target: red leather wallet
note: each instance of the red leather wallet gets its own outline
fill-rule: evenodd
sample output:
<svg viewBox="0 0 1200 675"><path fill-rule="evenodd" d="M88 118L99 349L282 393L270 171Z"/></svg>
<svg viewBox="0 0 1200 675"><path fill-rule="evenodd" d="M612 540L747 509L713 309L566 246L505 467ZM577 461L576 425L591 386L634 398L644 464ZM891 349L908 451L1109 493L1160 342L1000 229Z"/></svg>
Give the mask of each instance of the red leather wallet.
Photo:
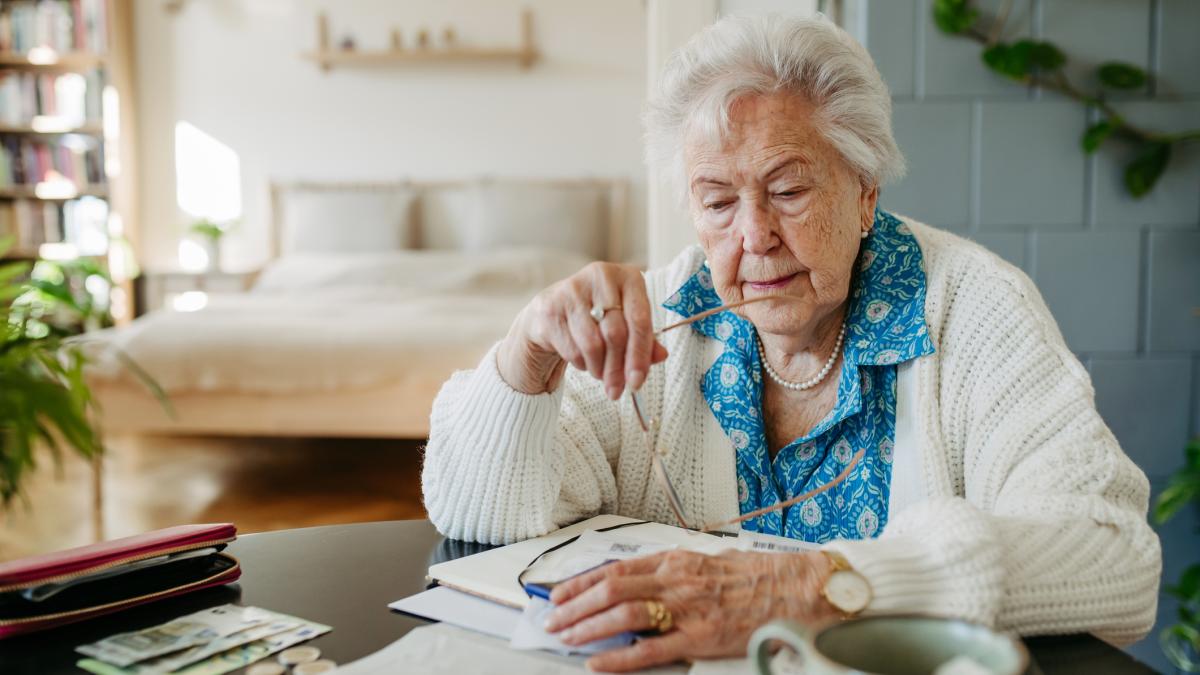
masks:
<svg viewBox="0 0 1200 675"><path fill-rule="evenodd" d="M230 583L241 576L239 561L221 551L236 538L236 528L232 523L179 526L57 552L0 563L0 639L77 621L205 588Z"/></svg>

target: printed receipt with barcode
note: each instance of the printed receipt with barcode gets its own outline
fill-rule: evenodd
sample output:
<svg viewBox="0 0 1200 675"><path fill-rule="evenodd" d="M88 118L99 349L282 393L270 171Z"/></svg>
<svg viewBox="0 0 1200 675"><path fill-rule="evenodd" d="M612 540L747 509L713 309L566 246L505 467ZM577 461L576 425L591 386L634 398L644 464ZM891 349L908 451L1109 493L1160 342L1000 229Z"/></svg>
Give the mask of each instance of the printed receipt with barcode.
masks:
<svg viewBox="0 0 1200 675"><path fill-rule="evenodd" d="M820 549L820 545L800 540L744 530L740 530L737 539L739 550L749 551L783 553L791 553L805 551L815 551Z"/></svg>

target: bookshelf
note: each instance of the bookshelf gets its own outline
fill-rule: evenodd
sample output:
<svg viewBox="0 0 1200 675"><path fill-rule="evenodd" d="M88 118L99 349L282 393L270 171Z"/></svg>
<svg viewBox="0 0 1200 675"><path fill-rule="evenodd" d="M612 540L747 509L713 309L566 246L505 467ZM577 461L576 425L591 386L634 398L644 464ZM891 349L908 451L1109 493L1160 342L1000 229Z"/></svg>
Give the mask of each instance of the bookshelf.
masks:
<svg viewBox="0 0 1200 675"><path fill-rule="evenodd" d="M117 282L112 303L114 314L132 316L132 287L119 270L109 266L115 240L126 254L131 248L133 217L132 116L131 0L0 0L0 237L15 236L16 244L5 257L35 259L52 248L58 256L90 257L102 263Z"/></svg>

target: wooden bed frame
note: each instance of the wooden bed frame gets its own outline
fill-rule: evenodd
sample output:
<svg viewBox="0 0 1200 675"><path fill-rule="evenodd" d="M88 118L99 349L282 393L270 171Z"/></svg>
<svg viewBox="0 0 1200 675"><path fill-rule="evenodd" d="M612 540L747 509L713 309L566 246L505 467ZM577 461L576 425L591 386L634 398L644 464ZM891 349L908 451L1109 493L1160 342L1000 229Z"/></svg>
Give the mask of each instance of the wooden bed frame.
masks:
<svg viewBox="0 0 1200 675"><path fill-rule="evenodd" d="M92 388L103 409L103 427L106 432L211 435L426 438L428 434L429 412L432 401L450 372L434 381L424 375L372 388L289 394L230 392L177 392L170 395L176 418L168 418L159 404L144 388L125 379L119 381L93 380ZM608 196L607 246L610 260L626 259L628 198L624 180L581 179L569 180L494 179L493 184L603 188ZM388 183L320 183L308 182L274 183L270 185L271 207L272 258L278 257L283 231L280 206L282 193L289 189L320 190L343 190L347 188L370 190L404 189L422 192L432 189L468 187L478 181L405 181ZM473 367L482 353L471 362L461 364L461 368Z"/></svg>

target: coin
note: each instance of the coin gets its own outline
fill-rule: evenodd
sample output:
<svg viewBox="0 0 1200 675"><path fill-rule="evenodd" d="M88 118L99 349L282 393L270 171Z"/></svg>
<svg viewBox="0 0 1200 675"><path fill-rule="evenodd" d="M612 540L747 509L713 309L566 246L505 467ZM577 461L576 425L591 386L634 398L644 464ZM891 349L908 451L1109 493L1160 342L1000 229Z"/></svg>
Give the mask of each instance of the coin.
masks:
<svg viewBox="0 0 1200 675"><path fill-rule="evenodd" d="M292 666L314 662L320 657L320 650L311 646L300 646L284 650L279 654L278 661L285 666Z"/></svg>
<svg viewBox="0 0 1200 675"><path fill-rule="evenodd" d="M253 665L246 671L246 675L285 675L287 671L284 666L277 663L269 662L264 662Z"/></svg>
<svg viewBox="0 0 1200 675"><path fill-rule="evenodd" d="M318 675L334 671L338 667L334 661L326 659L319 660L306 663L295 666L292 670L292 675Z"/></svg>

